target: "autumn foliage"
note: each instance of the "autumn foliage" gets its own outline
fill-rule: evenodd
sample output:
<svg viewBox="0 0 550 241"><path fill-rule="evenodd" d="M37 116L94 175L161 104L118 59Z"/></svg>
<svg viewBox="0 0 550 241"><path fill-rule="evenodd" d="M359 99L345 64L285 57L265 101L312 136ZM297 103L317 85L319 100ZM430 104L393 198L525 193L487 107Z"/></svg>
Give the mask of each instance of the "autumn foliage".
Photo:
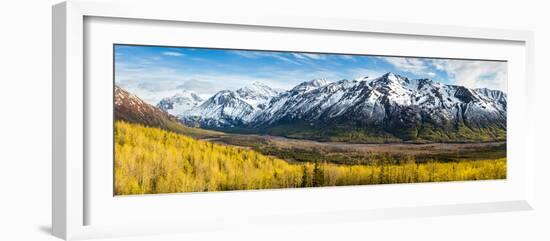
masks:
<svg viewBox="0 0 550 241"><path fill-rule="evenodd" d="M413 159L401 164L378 162L362 165L341 165L323 162L307 163L291 163L275 157L264 155L254 150L193 139L187 136L159 129L120 121L116 121L115 126L115 195L166 193L216 191L260 189L377 184L429 182L500 179L506 178L506 159L451 162L436 162L416 163Z"/></svg>

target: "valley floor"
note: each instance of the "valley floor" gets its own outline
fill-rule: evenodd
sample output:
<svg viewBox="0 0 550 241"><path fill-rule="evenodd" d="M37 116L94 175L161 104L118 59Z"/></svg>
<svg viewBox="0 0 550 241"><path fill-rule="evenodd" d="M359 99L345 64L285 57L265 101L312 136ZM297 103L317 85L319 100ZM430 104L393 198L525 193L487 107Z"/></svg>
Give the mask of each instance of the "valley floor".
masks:
<svg viewBox="0 0 550 241"><path fill-rule="evenodd" d="M506 143L435 144L362 144L328 143L253 135L221 135L217 137L200 140L156 128L119 121L115 122L115 195L214 191L332 186L378 184L506 179Z"/></svg>
<svg viewBox="0 0 550 241"><path fill-rule="evenodd" d="M227 134L218 137L205 139L204 140L222 144L250 148L267 155L272 155L292 161L308 161L310 162L321 161L333 162L343 164L357 164L358 162L365 163L378 160L382 158L400 160L407 160L413 158L417 161L441 161L445 162L452 161L470 160L497 159L506 157L506 142L453 143L440 143L420 144L398 143L376 144L361 144L342 142L322 142L310 140L296 139L275 136L261 135ZM343 159L349 160L349 163L342 162Z"/></svg>

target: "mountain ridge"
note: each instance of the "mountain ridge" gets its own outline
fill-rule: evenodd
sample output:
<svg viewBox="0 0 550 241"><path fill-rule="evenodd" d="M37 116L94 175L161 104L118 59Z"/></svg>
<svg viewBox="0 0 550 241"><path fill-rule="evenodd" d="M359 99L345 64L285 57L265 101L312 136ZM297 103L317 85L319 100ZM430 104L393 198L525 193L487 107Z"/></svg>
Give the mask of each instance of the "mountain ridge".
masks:
<svg viewBox="0 0 550 241"><path fill-rule="evenodd" d="M267 102L271 100L274 96L278 95L279 91L271 88L258 82L255 82L250 85L241 88L234 91L230 90L222 90L206 100L200 105L193 109L179 114L178 117L185 123L192 126L203 126L207 122L206 126L226 126L233 127L246 124L253 118L255 114L264 109Z"/></svg>
<svg viewBox="0 0 550 241"><path fill-rule="evenodd" d="M205 101L196 93L191 91L183 90L170 97L166 97L160 100L156 106L162 110L172 115L177 115L178 113L182 113L191 109L199 105Z"/></svg>
<svg viewBox="0 0 550 241"><path fill-rule="evenodd" d="M342 80L335 82L318 79L302 82L289 90L281 92L271 92L254 105L250 104L246 98L252 99L256 98L254 90L245 98L239 91L220 91L200 105L177 116L181 121L189 125L218 130L280 135L289 137L324 140L372 142L387 141L485 141L504 140L506 136L506 109L507 97L504 92L485 88L472 89L456 85L448 85L428 79L412 79L389 72L377 78L365 78L358 80ZM271 89L266 85L261 87Z"/></svg>
<svg viewBox="0 0 550 241"><path fill-rule="evenodd" d="M137 96L127 91L116 85L114 87L114 117L115 121L121 121L139 124L145 126L154 127L197 138L201 138L216 137L222 134L221 133L213 131L189 127L180 122L178 118L166 112L155 106L148 104Z"/></svg>

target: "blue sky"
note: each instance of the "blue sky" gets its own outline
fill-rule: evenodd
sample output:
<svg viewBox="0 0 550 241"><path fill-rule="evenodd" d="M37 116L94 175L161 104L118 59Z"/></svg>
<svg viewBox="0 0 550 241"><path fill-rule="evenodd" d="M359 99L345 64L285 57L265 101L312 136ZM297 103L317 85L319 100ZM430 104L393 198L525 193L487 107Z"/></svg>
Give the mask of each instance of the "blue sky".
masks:
<svg viewBox="0 0 550 241"><path fill-rule="evenodd" d="M139 96L151 104L156 104L160 99L184 90L194 91L203 97L207 97L223 89L237 89L257 81L278 89L288 89L304 81L321 78L331 81L361 78L366 76L377 77L387 72L394 72L410 78L429 78L443 83L461 85L474 88L482 87L506 91L507 73L507 62L397 57L364 56L337 54L314 54L310 53L212 49L196 48L183 48L148 46L115 45L115 80L116 84Z"/></svg>

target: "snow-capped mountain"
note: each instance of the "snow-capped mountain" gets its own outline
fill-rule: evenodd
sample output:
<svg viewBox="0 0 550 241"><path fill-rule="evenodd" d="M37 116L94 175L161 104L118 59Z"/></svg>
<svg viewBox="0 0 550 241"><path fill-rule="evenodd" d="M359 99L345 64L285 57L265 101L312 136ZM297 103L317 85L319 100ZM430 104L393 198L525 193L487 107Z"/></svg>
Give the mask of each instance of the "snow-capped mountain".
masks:
<svg viewBox="0 0 550 241"><path fill-rule="evenodd" d="M344 92L352 92L352 94L360 94L349 88L358 82L354 81L343 80L335 83L322 82L318 85L309 85L312 81L305 82L300 84L296 87L272 99L265 111L256 117L254 121L256 125L267 125L275 123L281 120L302 119L308 116L308 119L317 119L329 107L341 105L343 103L337 103L342 99ZM309 86L303 89L302 86Z"/></svg>
<svg viewBox="0 0 550 241"><path fill-rule="evenodd" d="M255 82L250 85L239 89L234 92L238 95L238 97L253 107L257 109L264 109L267 102L273 97L278 95L279 91L271 88L266 85L259 82Z"/></svg>
<svg viewBox="0 0 550 241"><path fill-rule="evenodd" d="M181 121L207 128L226 129L236 128L254 130L270 133L308 138L315 138L327 136L345 136L349 139L353 138L350 131L360 136L387 136L403 140L425 139L430 140L493 140L505 138L506 128L506 94L498 90L480 89L471 89L461 86L447 85L427 79L412 79L391 73L387 73L377 78L362 78L354 80L343 80L331 83L325 80L314 80L304 82L287 91L279 93L262 84L256 84L251 88L243 88L236 91L221 91L197 107L180 115Z"/></svg>
<svg viewBox="0 0 550 241"><path fill-rule="evenodd" d="M164 98L157 104L157 107L164 111L165 111L173 115L178 115L183 113L203 103L205 101L195 93L191 91L184 90L179 92L173 96Z"/></svg>
<svg viewBox="0 0 550 241"><path fill-rule="evenodd" d="M314 79L310 81L303 82L291 89L291 92L307 92L311 90L313 90L326 85L330 83L330 82L325 79Z"/></svg>
<svg viewBox="0 0 550 241"><path fill-rule="evenodd" d="M266 104L275 96L279 95L279 91L271 88L259 82L255 82L250 85L233 91L227 90L220 91L200 105L188 111L183 112L178 115L184 123L195 126L204 126L217 128L234 127L246 125L254 118L256 114L262 111L266 108Z"/></svg>

